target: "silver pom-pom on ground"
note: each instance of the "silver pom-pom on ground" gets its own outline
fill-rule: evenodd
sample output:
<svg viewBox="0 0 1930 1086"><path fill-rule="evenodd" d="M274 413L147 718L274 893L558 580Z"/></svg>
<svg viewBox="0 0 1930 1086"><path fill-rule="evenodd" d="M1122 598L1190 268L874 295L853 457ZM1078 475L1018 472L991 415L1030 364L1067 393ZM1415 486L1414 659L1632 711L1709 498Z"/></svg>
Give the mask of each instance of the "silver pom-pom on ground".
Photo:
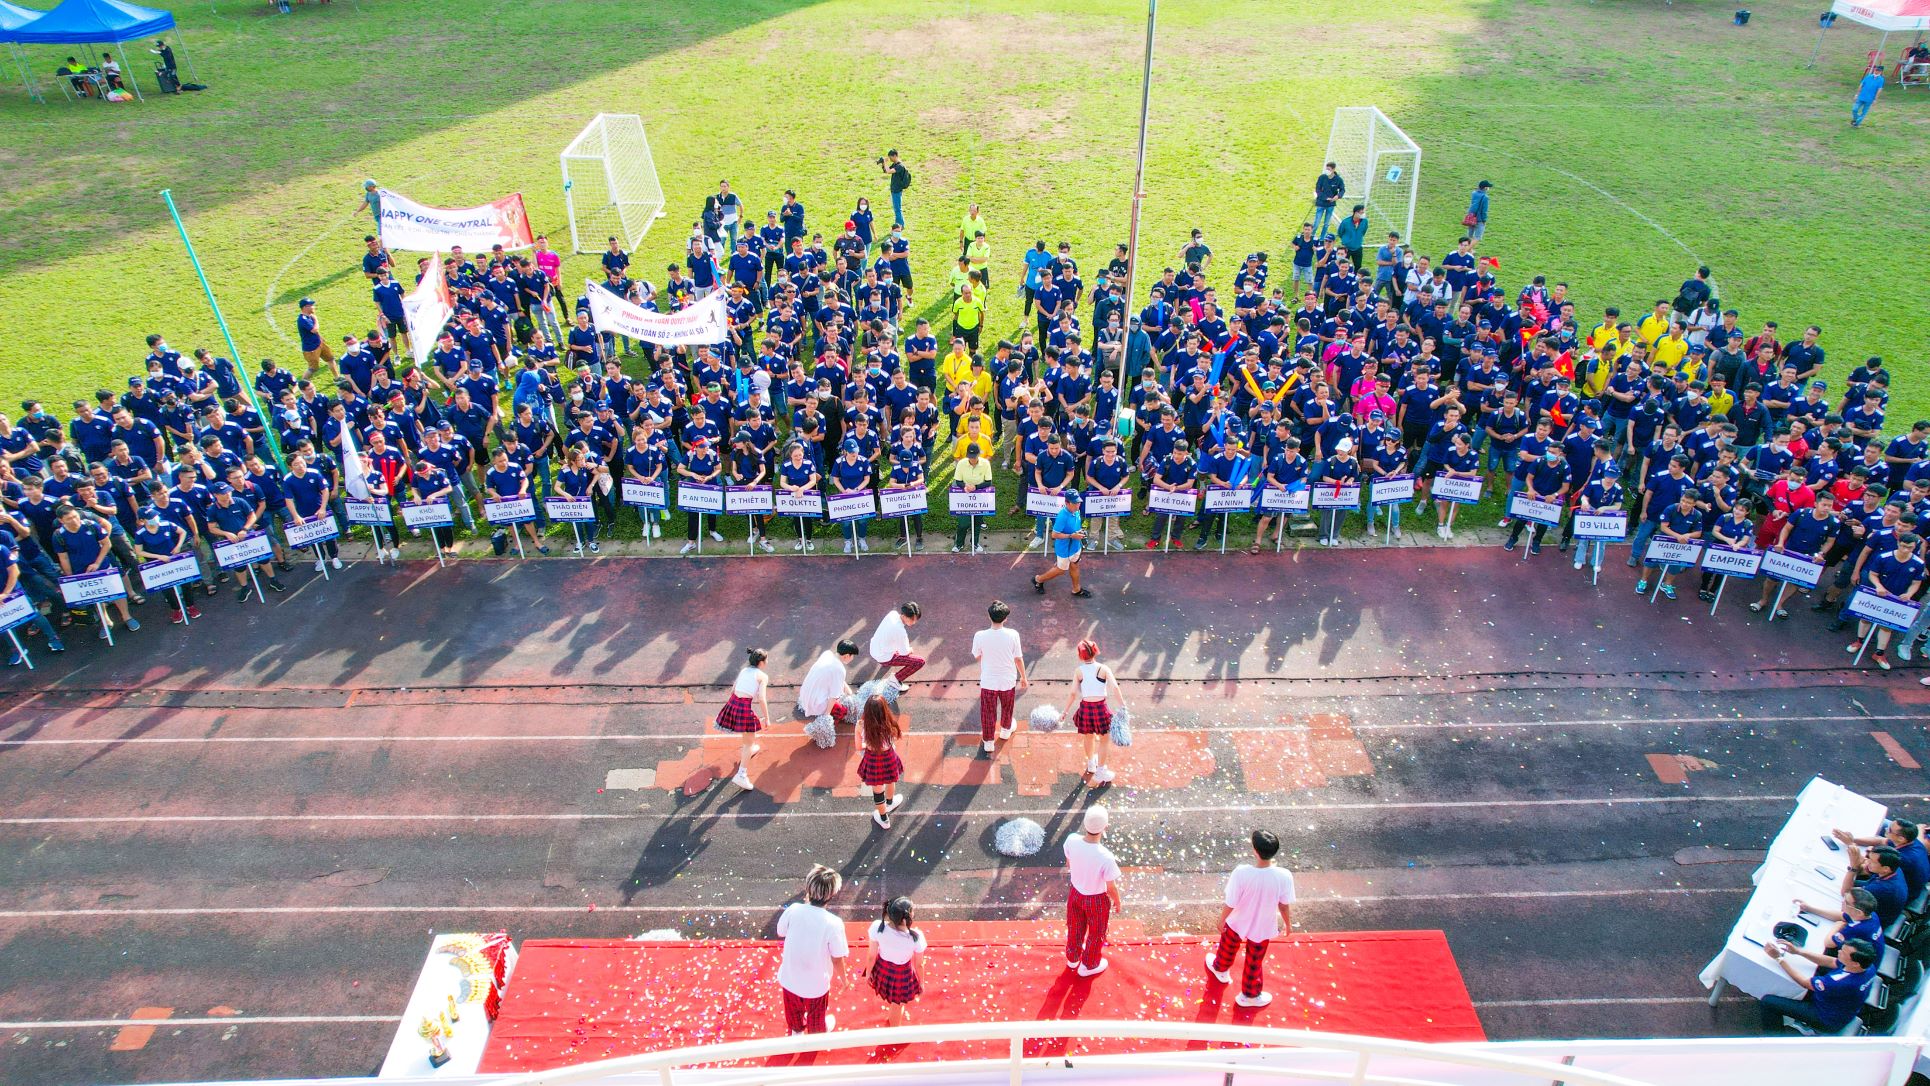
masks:
<svg viewBox="0 0 1930 1086"><path fill-rule="evenodd" d="M888 706L895 710L898 702L899 688L894 680L887 678L867 681L860 686L856 693L860 707L873 696L883 697Z"/></svg>
<svg viewBox="0 0 1930 1086"><path fill-rule="evenodd" d="M806 724L803 730L805 735L820 749L832 748L837 742L836 720L830 715L826 714L817 717Z"/></svg>
<svg viewBox="0 0 1930 1086"><path fill-rule="evenodd" d="M1040 852L1045 840L1045 831L1036 821L1021 817L1011 819L1000 825L996 832L994 842L997 851L1003 855L1013 857L1027 857Z"/></svg>
<svg viewBox="0 0 1930 1086"><path fill-rule="evenodd" d="M860 719L864 700L857 692L841 696L838 700L838 704L842 706L845 711L844 716L846 720L856 721Z"/></svg>
<svg viewBox="0 0 1930 1086"><path fill-rule="evenodd" d="M1060 728L1062 721L1062 712L1051 705L1038 705L1031 710L1028 717L1028 725L1033 732L1042 734L1056 732Z"/></svg>

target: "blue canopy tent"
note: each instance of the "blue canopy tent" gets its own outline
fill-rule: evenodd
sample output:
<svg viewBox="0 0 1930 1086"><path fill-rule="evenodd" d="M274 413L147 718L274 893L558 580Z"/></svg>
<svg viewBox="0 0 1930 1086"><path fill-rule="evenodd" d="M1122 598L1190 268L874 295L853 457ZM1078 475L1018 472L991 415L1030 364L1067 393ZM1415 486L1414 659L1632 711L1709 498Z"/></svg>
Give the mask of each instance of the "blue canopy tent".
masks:
<svg viewBox="0 0 1930 1086"><path fill-rule="evenodd" d="M139 99L141 95L125 53L124 42L154 36L175 28L175 20L170 12L146 8L121 0L63 0L58 6L24 25L0 32L0 40L18 44L63 45L113 44L121 53L122 76Z"/></svg>
<svg viewBox="0 0 1930 1086"><path fill-rule="evenodd" d="M39 18L46 12L18 6L5 0L0 0L0 40L6 40L5 34ZM8 40L8 49L20 71L23 84L31 99L38 101L43 100L33 80L25 57L17 45Z"/></svg>

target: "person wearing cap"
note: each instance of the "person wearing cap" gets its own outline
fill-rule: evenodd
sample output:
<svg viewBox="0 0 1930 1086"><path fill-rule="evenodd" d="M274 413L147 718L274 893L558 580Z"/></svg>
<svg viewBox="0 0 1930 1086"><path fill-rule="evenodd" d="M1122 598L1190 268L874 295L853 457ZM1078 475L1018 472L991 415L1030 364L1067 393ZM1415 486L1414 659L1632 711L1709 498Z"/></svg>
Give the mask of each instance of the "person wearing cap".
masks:
<svg viewBox="0 0 1930 1086"><path fill-rule="evenodd" d="M1375 412L1369 417L1370 427L1366 440L1370 443L1361 459L1369 484L1374 480L1404 474L1408 464L1408 453L1401 444L1398 430L1394 427L1381 425L1381 412ZM1394 539L1401 539L1400 521L1403 503L1399 501L1385 504L1389 531ZM1366 507L1367 533L1370 538L1375 534L1378 506L1370 500ZM1440 461L1445 462L1447 454L1443 451Z"/></svg>
<svg viewBox="0 0 1930 1086"><path fill-rule="evenodd" d="M840 447L840 455L833 460L826 473L835 494L864 492L872 489L874 472L872 459L865 455L862 442L864 425L859 425L859 435L845 438ZM869 552L868 535L871 516L862 516L850 522L844 543L844 554Z"/></svg>
<svg viewBox="0 0 1930 1086"><path fill-rule="evenodd" d="M1468 208L1464 216L1462 224L1468 237L1477 244L1483 239L1488 221L1490 206L1490 191L1493 183L1483 178L1471 193Z"/></svg>
<svg viewBox="0 0 1930 1086"><path fill-rule="evenodd" d="M299 312L296 321L300 349L303 357L308 366L306 377L311 380L319 370L323 362L334 365L334 355L320 332L314 299L302 297L298 304Z"/></svg>
<svg viewBox="0 0 1930 1086"><path fill-rule="evenodd" d="M1314 487L1332 487L1336 494L1344 487L1359 485L1360 473L1353 438L1344 436L1337 440L1330 455L1321 465ZM1338 546L1340 533L1348 511L1342 508L1320 509L1321 526L1320 545L1329 547Z"/></svg>
<svg viewBox="0 0 1930 1086"><path fill-rule="evenodd" d="M1559 444L1549 443L1536 460L1523 462L1518 477L1521 484L1519 492L1529 500L1562 504L1573 486L1564 450ZM1515 518L1502 549L1514 551L1529 522ZM1548 524L1535 523L1529 547L1529 554L1538 554L1548 529Z"/></svg>
<svg viewBox="0 0 1930 1086"><path fill-rule="evenodd" d="M490 466L483 476L483 496L487 499L533 498L528 472L523 464L512 458L508 449L500 444L491 454ZM507 533L526 532L533 547L541 554L548 555L549 549L539 537L534 520L508 526L506 533L500 530L495 534L499 545ZM536 508L542 509L539 501Z"/></svg>
<svg viewBox="0 0 1930 1086"><path fill-rule="evenodd" d="M688 484L719 485L722 473L721 458L712 450L710 437L699 435L691 439L682 461L676 465L679 486ZM687 556L695 549L700 528L700 512L686 510L686 542L678 553ZM713 541L722 542L724 537L713 527L709 534Z"/></svg>
<svg viewBox="0 0 1930 1086"><path fill-rule="evenodd" d="M1063 847L1070 886L1066 907L1067 933L1067 968L1076 970L1081 977L1092 977L1104 971L1109 964L1102 954L1111 915L1122 908L1119 887L1121 872L1117 859L1102 842L1109 825L1109 812L1104 805L1093 805L1082 816L1082 833L1068 838ZM1092 642L1081 642L1082 650Z"/></svg>
<svg viewBox="0 0 1930 1086"><path fill-rule="evenodd" d="M1224 432L1224 439L1214 443L1212 429L1208 433L1209 446L1198 459L1195 481L1202 495L1210 488L1232 488L1245 482L1246 456L1242 440L1229 421L1218 432ZM1197 518L1195 550L1202 551L1207 547L1213 535L1224 530L1223 526L1228 525L1230 513L1204 512Z"/></svg>
<svg viewBox="0 0 1930 1086"><path fill-rule="evenodd" d="M1164 442L1149 436L1145 449L1149 461L1143 475L1150 489L1173 492L1191 492L1195 476L1195 462L1191 454L1191 443L1181 437ZM1158 550L1174 536L1183 536L1186 518L1184 514L1152 513L1152 531L1147 543L1147 550ZM1172 415L1169 410L1161 418L1166 435L1173 435ZM1150 458L1162 443L1170 450L1164 458L1154 461Z"/></svg>
<svg viewBox="0 0 1930 1086"><path fill-rule="evenodd" d="M890 447L892 464L888 477L890 486L897 489L910 488L925 489L927 485L923 448L916 444L908 445L901 442ZM922 550L924 546L923 532L924 514L915 513L908 518L913 537L911 543L911 550Z"/></svg>
<svg viewBox="0 0 1930 1086"><path fill-rule="evenodd" d="M77 506L63 501L55 508L53 523L43 542L57 559L63 576L95 572L109 568L119 571L130 595L134 592L132 574L115 555L108 525L100 518L84 512ZM141 623L130 615L128 595L113 601L126 628L131 631L138 630ZM108 626L105 622L99 631L102 638L108 637Z"/></svg>
<svg viewBox="0 0 1930 1086"><path fill-rule="evenodd" d="M1049 535L1054 557L1054 566L1043 574L1031 577L1030 582L1037 593L1043 595L1045 591L1044 583L1064 574L1069 576L1073 590L1071 595L1077 598L1090 598L1092 594L1082 587L1079 568L1086 536L1081 513L1082 496L1076 488L1067 488L1060 493L1062 506L1052 519Z"/></svg>
<svg viewBox="0 0 1930 1086"><path fill-rule="evenodd" d="M974 493L994 488L992 473L991 442L987 439L974 439L968 436L960 439L962 457L954 462L952 485L968 493ZM976 524L983 516L975 514L956 515L954 541L951 549L953 553L960 553L970 546L975 553L983 553L984 545Z"/></svg>

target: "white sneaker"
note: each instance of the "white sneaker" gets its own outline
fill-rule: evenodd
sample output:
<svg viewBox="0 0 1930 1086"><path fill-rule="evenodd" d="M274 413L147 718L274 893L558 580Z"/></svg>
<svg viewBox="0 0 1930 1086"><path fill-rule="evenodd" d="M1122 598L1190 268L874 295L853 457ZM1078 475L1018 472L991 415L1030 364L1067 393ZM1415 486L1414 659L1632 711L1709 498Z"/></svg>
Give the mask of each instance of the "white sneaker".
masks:
<svg viewBox="0 0 1930 1086"><path fill-rule="evenodd" d="M1109 767L1100 767L1093 775L1094 782L1098 784L1107 784L1112 782L1116 776L1115 772Z"/></svg>
<svg viewBox="0 0 1930 1086"><path fill-rule="evenodd" d="M692 541L684 544L679 551L679 555L688 555L695 549L696 543Z"/></svg>
<svg viewBox="0 0 1930 1086"><path fill-rule="evenodd" d="M1081 977L1090 977L1095 976L1105 971L1109 965L1109 961L1102 957L1097 964L1089 969L1082 965L1078 968L1078 972Z"/></svg>
<svg viewBox="0 0 1930 1086"><path fill-rule="evenodd" d="M901 793L893 796L887 803L887 811L894 811L904 804L906 797Z"/></svg>
<svg viewBox="0 0 1930 1086"><path fill-rule="evenodd" d="M1208 953L1205 960L1207 973L1221 983L1231 983L1232 979L1230 971L1222 971L1215 968L1216 953Z"/></svg>
<svg viewBox="0 0 1930 1086"><path fill-rule="evenodd" d="M762 550L767 553L774 553L775 548L767 538L760 538L758 542Z"/></svg>
<svg viewBox="0 0 1930 1086"><path fill-rule="evenodd" d="M876 812L875 808L871 818L878 827L889 830L891 825L888 815L883 813Z"/></svg>
<svg viewBox="0 0 1930 1086"><path fill-rule="evenodd" d="M649 524L649 537L655 539L660 539L662 536L662 529L660 524Z"/></svg>
<svg viewBox="0 0 1930 1086"><path fill-rule="evenodd" d="M1271 993L1263 991L1258 995L1250 998L1242 994L1235 996L1236 1005L1249 1008L1260 1008L1269 1005L1274 998Z"/></svg>
<svg viewBox="0 0 1930 1086"><path fill-rule="evenodd" d="M716 542L724 542L724 537L719 532L712 530L709 534L711 539Z"/></svg>
<svg viewBox="0 0 1930 1086"><path fill-rule="evenodd" d="M826 1031L835 1030L836 1026L836 1019L834 1015L826 1014L825 1019Z"/></svg>
<svg viewBox="0 0 1930 1086"><path fill-rule="evenodd" d="M851 541L847 539L844 541L843 548L843 553L848 555L853 553L853 547Z"/></svg>
<svg viewBox="0 0 1930 1086"><path fill-rule="evenodd" d="M390 555L392 560L399 561L401 557L401 554L399 546L397 547L391 548Z"/></svg>
<svg viewBox="0 0 1930 1086"><path fill-rule="evenodd" d="M339 570L344 568L342 560L338 556L331 559L332 568Z"/></svg>
<svg viewBox="0 0 1930 1086"><path fill-rule="evenodd" d="M986 549L983 544L979 544L974 548L973 553L978 554L984 554Z"/></svg>
<svg viewBox="0 0 1930 1086"><path fill-rule="evenodd" d="M1037 536L1028 537L1023 549L1027 551L1037 549L1043 542L1041 538Z"/></svg>
<svg viewBox="0 0 1930 1086"><path fill-rule="evenodd" d="M1095 773L1098 768L1098 762L1096 757L1089 758L1085 765L1085 773L1089 775Z"/></svg>
<svg viewBox="0 0 1930 1086"><path fill-rule="evenodd" d="M1081 963L1076 959L1068 959L1066 964L1068 969L1072 969L1076 970L1082 968Z"/></svg>
<svg viewBox="0 0 1930 1086"><path fill-rule="evenodd" d="M982 741L981 746L984 753L989 755L994 752L996 744L992 741Z"/></svg>
<svg viewBox="0 0 1930 1086"><path fill-rule="evenodd" d="M738 772L732 777L732 783L741 789L748 791L755 788L748 774L744 769L740 768Z"/></svg>
<svg viewBox="0 0 1930 1086"><path fill-rule="evenodd" d="M996 734L998 739L1003 740L1011 738L1014 732L1014 728L1010 727L1005 727L997 730Z"/></svg>
<svg viewBox="0 0 1930 1086"><path fill-rule="evenodd" d="M1497 527L1502 528L1506 528L1510 526L1512 518L1504 517L1497 523Z"/></svg>
<svg viewBox="0 0 1930 1086"><path fill-rule="evenodd" d="M325 572L325 561L318 559L314 566L314 572Z"/></svg>
<svg viewBox="0 0 1930 1086"><path fill-rule="evenodd" d="M1584 561L1579 558L1572 564L1572 568L1577 571L1583 570L1584 565Z"/></svg>
<svg viewBox="0 0 1930 1086"><path fill-rule="evenodd" d="M859 547L863 553L869 553L870 551L869 543L867 538L860 538L859 543Z"/></svg>
<svg viewBox="0 0 1930 1086"><path fill-rule="evenodd" d="M799 539L793 544L792 549L795 551L801 552L805 550L805 540Z"/></svg>

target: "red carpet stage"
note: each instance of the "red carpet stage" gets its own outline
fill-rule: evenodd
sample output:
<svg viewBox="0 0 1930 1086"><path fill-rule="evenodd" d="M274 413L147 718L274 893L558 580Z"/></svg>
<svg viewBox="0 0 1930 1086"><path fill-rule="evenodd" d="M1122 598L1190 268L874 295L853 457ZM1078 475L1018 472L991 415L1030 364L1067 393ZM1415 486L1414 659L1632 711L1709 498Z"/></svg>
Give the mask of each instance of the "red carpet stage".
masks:
<svg viewBox="0 0 1930 1086"><path fill-rule="evenodd" d="M1086 980L1065 968L1063 937L1057 924L926 924L931 951L919 960L925 995L911 1007L913 1023L1070 1019L1198 1021L1309 1029L1433 1042L1483 1040L1482 1029L1443 933L1436 931L1317 933L1273 944L1266 962L1274 1003L1256 1011L1235 1006L1236 986L1214 982L1202 968L1208 944L1198 937L1143 938L1129 932L1108 947L1109 971ZM777 985L778 943L765 941L527 940L479 1069L484 1074L532 1071L644 1052L780 1035L784 1026ZM828 1057L862 1061L1001 1056L1002 1043L904 1047L888 1052L853 1050ZM884 1026L882 1004L861 978L832 996L839 1029ZM855 969L870 959L853 924L851 963ZM1055 1055L1069 1044L1060 1040L1037 1055ZM1071 1052L1094 1051L1087 1042L1071 1041ZM1124 1051L1128 1045L1099 1043L1104 1051Z"/></svg>

